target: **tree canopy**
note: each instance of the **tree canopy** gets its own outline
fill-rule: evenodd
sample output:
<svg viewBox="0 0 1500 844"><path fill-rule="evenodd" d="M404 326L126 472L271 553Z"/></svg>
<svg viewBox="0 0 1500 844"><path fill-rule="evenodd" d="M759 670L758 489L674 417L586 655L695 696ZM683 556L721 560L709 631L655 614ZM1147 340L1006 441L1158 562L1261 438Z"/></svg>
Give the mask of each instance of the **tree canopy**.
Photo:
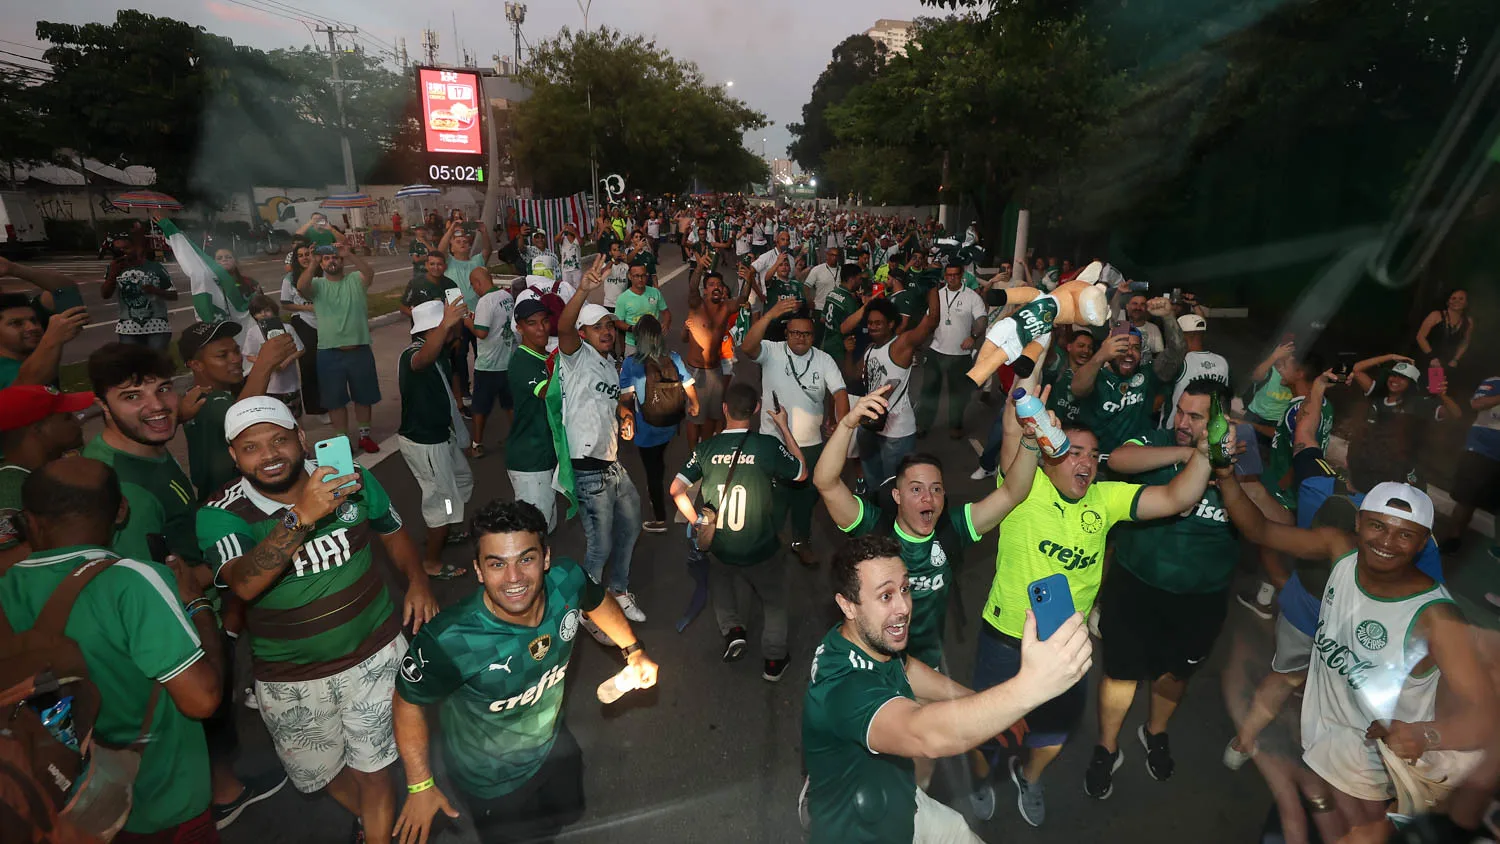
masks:
<svg viewBox="0 0 1500 844"><path fill-rule="evenodd" d="M788 153L804 172L824 174L819 184L820 195L839 196L840 185L827 170L825 157L837 140L827 120L830 106L841 102L857 87L870 81L883 66L887 57L885 45L860 32L847 38L834 48L831 61L815 82L810 99L802 108L802 122L789 124L787 128L793 137Z"/></svg>
<svg viewBox="0 0 1500 844"><path fill-rule="evenodd" d="M569 193L590 188L589 147L594 146L600 177L616 172L625 178L629 191L674 192L692 188L736 190L751 182L764 182L769 175L765 162L742 147L742 133L768 125L765 116L728 95L722 87L707 84L694 64L676 59L652 41L606 28L579 33L564 28L556 38L536 44L520 78L533 89L530 98L516 108L514 152L522 172L530 175L535 187L543 194Z"/></svg>

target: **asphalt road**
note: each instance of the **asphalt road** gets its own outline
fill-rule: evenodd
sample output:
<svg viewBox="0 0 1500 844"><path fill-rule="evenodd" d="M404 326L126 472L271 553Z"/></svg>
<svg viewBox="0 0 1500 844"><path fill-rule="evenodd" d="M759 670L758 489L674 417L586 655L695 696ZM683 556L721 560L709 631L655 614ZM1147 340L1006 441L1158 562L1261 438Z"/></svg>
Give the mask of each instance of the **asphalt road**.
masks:
<svg viewBox="0 0 1500 844"><path fill-rule="evenodd" d="M82 335L66 345L64 364L85 360L91 352L115 339L114 326L119 304L114 300L104 300L99 294L109 262L87 258L71 258L46 256L38 260L22 262L27 265L59 271L77 280L91 318ZM370 291L377 292L406 284L410 280L409 261L403 253L395 256L379 255L368 258L377 274ZM174 337L183 329L195 322L188 279L175 264L169 260L166 264L179 294L178 300L169 303L169 315ZM278 295L283 274L281 260L257 256L241 259L241 265L249 276L256 280L267 293ZM18 279L0 277L0 291L35 292L36 288Z"/></svg>
<svg viewBox="0 0 1500 844"><path fill-rule="evenodd" d="M811 652L835 619L825 571L788 566L792 665L779 685L761 680L757 612L746 659L729 666L720 662L721 641L709 609L680 635L673 627L691 592L680 525L665 535L641 535L630 580L649 621L635 627L662 671L656 689L634 692L609 708L597 703L592 689L620 667L619 657L584 637L574 652L564 716L584 749L587 815L561 838L569 842L795 842L803 839L794 810L801 781L800 721ZM1095 733L1092 701L1081 734L1047 773L1048 821L1035 830L1020 820L1009 780L996 783L1001 805L994 819L975 827L985 841L1253 842L1271 801L1253 768L1232 774L1218 762L1232 728L1221 689L1227 656L1237 638L1264 653L1249 662L1262 667L1269 655L1270 625L1232 605L1229 624L1216 652L1192 685L1169 731L1178 771L1169 782L1151 780L1133 732L1144 717L1145 691L1141 692L1123 730L1126 765L1117 773L1113 798L1101 803L1084 796L1081 783ZM318 844L348 840L352 819L329 798L300 796L290 788L245 813L223 836L227 844ZM959 680L970 678L978 613L993 573L995 541L992 535L969 553L959 575L968 629L957 630L958 613L950 613L947 660ZM942 427L920 445L943 459L951 502L983 496L988 483L967 478L977 463L970 440L950 440ZM403 460L383 459L374 471L412 527L419 525L419 491ZM268 770L276 764L257 714L242 709L242 773ZM490 445L489 455L475 464L475 503L513 494L504 472L504 446ZM686 307L686 284L674 248L662 254L661 284L678 325ZM584 539L577 519L562 525L554 540L554 553L581 559ZM826 559L839 539L821 506L814 527L815 549ZM974 402L966 417L968 435L982 437L994 410ZM462 820L444 826L434 840L443 844L475 841ZM468 578L437 585L439 598L447 606L475 586ZM636 450L626 445L621 458L639 484L645 479ZM688 456L681 437L668 450L669 469L674 471ZM445 557L467 564L469 554L455 547Z"/></svg>

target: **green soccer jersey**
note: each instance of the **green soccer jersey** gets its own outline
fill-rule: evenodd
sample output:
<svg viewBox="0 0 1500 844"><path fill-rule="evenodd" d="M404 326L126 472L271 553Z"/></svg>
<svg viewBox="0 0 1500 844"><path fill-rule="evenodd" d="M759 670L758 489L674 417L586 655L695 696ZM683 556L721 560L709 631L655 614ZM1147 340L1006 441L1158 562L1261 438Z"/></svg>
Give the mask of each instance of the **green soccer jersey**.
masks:
<svg viewBox="0 0 1500 844"><path fill-rule="evenodd" d="M954 576L952 565L961 561L964 548L979 541L981 535L972 522L971 503L958 508L945 508L936 531L925 537L917 537L907 533L896 523L893 512L883 511L874 501L861 496L855 498L860 507L859 515L851 525L839 527L848 535L858 537L881 530L889 531L898 541L910 584L912 607L907 653L937 670L941 659L949 583Z"/></svg>
<svg viewBox="0 0 1500 844"><path fill-rule="evenodd" d="M792 298L801 302L805 297L805 287L803 283L792 277L782 278L773 276L767 278L765 283L767 304L772 305L783 299ZM783 319L790 319L789 315Z"/></svg>
<svg viewBox="0 0 1500 844"><path fill-rule="evenodd" d="M551 427L544 399L537 394L548 379L546 355L523 345L518 345L511 359L507 374L515 407L506 445L506 469L517 472L533 472L550 471L558 465Z"/></svg>
<svg viewBox="0 0 1500 844"><path fill-rule="evenodd" d="M1185 512L1160 519L1119 524L1111 537L1116 561L1149 585L1176 594L1198 594L1220 592L1228 588L1239 557L1240 536L1232 527L1217 487L1211 484L1200 500ZM1167 485L1182 469L1184 464L1176 464L1128 477L1128 482L1145 485ZM1126 443L1155 447L1176 447L1175 433L1171 430L1155 430L1131 439Z"/></svg>
<svg viewBox="0 0 1500 844"><path fill-rule="evenodd" d="M0 389L7 387L14 383L18 376L22 360L7 356L0 355Z"/></svg>
<svg viewBox="0 0 1500 844"><path fill-rule="evenodd" d="M22 504L21 492L23 483L30 473L27 469L0 461L0 551L6 551L19 545L22 541L20 519Z"/></svg>
<svg viewBox="0 0 1500 844"><path fill-rule="evenodd" d="M398 380L401 399L401 420L398 434L414 442L425 444L438 444L447 442L453 436L452 406L453 402L447 383L451 377L446 355L442 351L424 370L413 369L413 360L426 343L421 339L415 339L402 353L398 362Z"/></svg>
<svg viewBox="0 0 1500 844"><path fill-rule="evenodd" d="M443 277L440 283L434 283L426 276L425 271L422 275L413 279L406 287L400 303L410 309L429 301L445 301L445 291L449 289L459 289L450 278Z"/></svg>
<svg viewBox="0 0 1500 844"><path fill-rule="evenodd" d="M1299 411L1305 401L1305 396L1296 396L1289 403L1276 423L1262 480L1268 491L1281 503L1295 513L1297 492L1290 476L1293 456L1293 440ZM1326 452L1334 423L1334 412L1332 403L1324 396L1317 432L1319 448Z"/></svg>
<svg viewBox="0 0 1500 844"><path fill-rule="evenodd" d="M859 310L862 305L859 295L841 286L833 289L826 297L822 316L824 332L821 347L837 361L841 362L845 359L844 334L840 332L842 323Z"/></svg>
<svg viewBox="0 0 1500 844"><path fill-rule="evenodd" d="M1073 369L1059 359L1056 366L1045 369L1043 376L1043 384L1051 387L1048 405L1063 423L1078 421L1083 411L1082 401L1072 394Z"/></svg>
<svg viewBox="0 0 1500 844"><path fill-rule="evenodd" d="M126 523L117 529L111 548L123 556L141 560L152 560L147 539L148 534L164 534L169 551L195 563L203 561L194 526L197 508L193 486L173 456L165 451L159 458L141 457L111 448L99 434L84 447L82 455L114 467L123 494L130 506Z"/></svg>
<svg viewBox="0 0 1500 844"><path fill-rule="evenodd" d="M216 492L225 484L240 476L240 472L226 444L224 423L227 411L237 400L229 391L215 390L206 395L204 404L193 418L182 426L187 440L190 478L200 503Z"/></svg>
<svg viewBox="0 0 1500 844"><path fill-rule="evenodd" d="M905 329L909 330L915 327L925 315L927 302L925 293L921 292L916 285L909 285L890 297L890 302L902 316L906 318Z"/></svg>
<svg viewBox="0 0 1500 844"><path fill-rule="evenodd" d="M82 591L65 627L65 634L77 643L104 703L95 722L95 738L123 745L137 740L153 686L172 680L204 656L196 630L183 612L171 572L161 565L122 558ZM187 821L206 811L210 800L208 752L201 723L182 714L164 691L159 698L133 787L133 806L124 827L127 832L153 833ZM0 576L0 607L16 632L31 629L47 600L65 578L93 560L114 556L113 552L90 546L76 546L33 553Z"/></svg>
<svg viewBox="0 0 1500 844"><path fill-rule="evenodd" d="M909 844L913 841L916 806L914 766L911 759L874 752L867 744L873 718L889 701L902 697L915 700L901 657L880 662L846 639L836 626L823 639L813 657L812 677L803 703L802 738L809 783L808 800L811 819L810 841L816 844Z"/></svg>
<svg viewBox="0 0 1500 844"><path fill-rule="evenodd" d="M1162 394L1169 395L1173 384L1161 380L1149 367L1141 367L1127 379L1119 377L1108 365L1100 368L1092 392L1079 400L1083 409L1081 415L1097 436L1101 452L1107 453L1128 439L1156 428L1153 418L1155 399Z"/></svg>
<svg viewBox="0 0 1500 844"><path fill-rule="evenodd" d="M372 565L371 539L400 530L401 521L382 486L369 471L357 466L363 488L342 502L334 512L318 522L314 531L294 553L286 571L271 587L249 602L247 616L256 679L267 681L299 681L325 678L357 664L390 642L400 631L400 620L387 589ZM197 513L197 535L205 561L214 567L217 583L223 588L222 566L250 552L282 521L287 507L263 495L246 478L213 495ZM305 468L310 474L317 467L309 460Z"/></svg>
<svg viewBox="0 0 1500 844"><path fill-rule="evenodd" d="M413 261L412 266L412 277L413 281L423 278L425 274L425 258L433 248L415 237L410 243L408 249L410 259L422 258L422 261Z"/></svg>
<svg viewBox="0 0 1500 844"><path fill-rule="evenodd" d="M689 485L702 480L703 501L717 510L718 518L713 540L708 550L723 562L734 565L753 565L770 559L780 548L778 532L784 511L777 506L775 480L795 480L803 471L802 463L774 436L738 429L725 431L699 444L678 474ZM728 477L732 463L738 463L732 478ZM727 491L724 487L726 478L733 483Z"/></svg>
<svg viewBox="0 0 1500 844"><path fill-rule="evenodd" d="M524 627L501 620L486 604L482 587L433 618L413 639L397 679L397 693L410 704L440 706L442 745L449 774L464 793L482 799L499 798L523 786L546 760L561 725L566 675L581 616L597 607L605 595L571 559L554 557L544 579L545 614L537 627Z"/></svg>

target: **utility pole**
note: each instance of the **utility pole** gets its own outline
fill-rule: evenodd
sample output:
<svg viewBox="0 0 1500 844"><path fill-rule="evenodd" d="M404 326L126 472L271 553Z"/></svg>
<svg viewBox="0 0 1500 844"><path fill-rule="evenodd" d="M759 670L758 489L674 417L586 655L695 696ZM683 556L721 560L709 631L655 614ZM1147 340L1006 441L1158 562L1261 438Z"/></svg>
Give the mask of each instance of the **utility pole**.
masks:
<svg viewBox="0 0 1500 844"><path fill-rule="evenodd" d="M331 83L334 88L339 115L340 139L343 161L344 177L347 190L354 191L356 187L351 150L348 138L347 122L345 116L343 87L347 84L340 76L338 61L339 52L336 38L338 34L357 34L357 28L343 28L319 25L316 30L327 34L332 71Z"/></svg>
<svg viewBox="0 0 1500 844"><path fill-rule="evenodd" d="M426 58L426 66L436 66L439 46L438 34L434 30L428 29L424 29L422 34L423 36L423 48Z"/></svg>
<svg viewBox="0 0 1500 844"><path fill-rule="evenodd" d="M410 67L410 62L405 37L400 37L397 42L396 47L396 51L400 67L404 70Z"/></svg>
<svg viewBox="0 0 1500 844"><path fill-rule="evenodd" d="M456 11L451 11L450 13L454 30L455 40L455 57L460 66L464 66L463 56L462 55L459 34L456 19Z"/></svg>
<svg viewBox="0 0 1500 844"><path fill-rule="evenodd" d="M506 2L504 6L506 19L510 23L513 34L516 66L518 70L522 64L522 54L521 27L524 22L527 10L526 5L518 2Z"/></svg>

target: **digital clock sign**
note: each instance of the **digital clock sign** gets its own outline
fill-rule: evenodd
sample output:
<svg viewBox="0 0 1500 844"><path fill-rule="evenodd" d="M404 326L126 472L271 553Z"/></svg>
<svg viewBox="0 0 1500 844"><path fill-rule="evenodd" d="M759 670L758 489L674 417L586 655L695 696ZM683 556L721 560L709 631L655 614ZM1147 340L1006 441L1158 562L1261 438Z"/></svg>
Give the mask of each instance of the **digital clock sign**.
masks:
<svg viewBox="0 0 1500 844"><path fill-rule="evenodd" d="M425 67L417 68L419 95L422 103L424 148L430 154L459 154L480 155L484 153L481 120L483 97L479 76L474 73Z"/></svg>
<svg viewBox="0 0 1500 844"><path fill-rule="evenodd" d="M483 183L485 176L483 165L461 164L429 163L426 181L433 184L442 183Z"/></svg>

